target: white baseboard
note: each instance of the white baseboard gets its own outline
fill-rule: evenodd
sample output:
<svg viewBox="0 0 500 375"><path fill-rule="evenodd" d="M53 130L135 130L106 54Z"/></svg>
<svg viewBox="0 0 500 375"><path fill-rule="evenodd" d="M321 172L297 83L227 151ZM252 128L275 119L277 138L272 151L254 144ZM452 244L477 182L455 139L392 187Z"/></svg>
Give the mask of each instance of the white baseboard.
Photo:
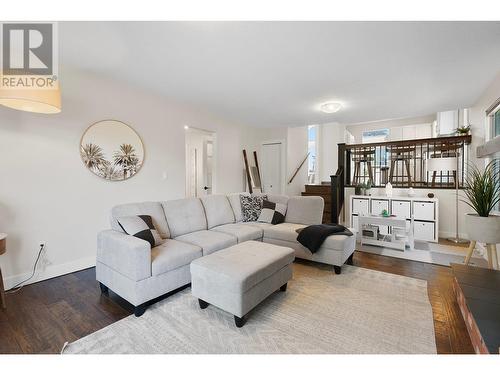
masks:
<svg viewBox="0 0 500 375"><path fill-rule="evenodd" d="M24 285L26 285L71 273L95 266L96 262L96 257L89 257L87 258L82 258L74 261L61 264L51 265L47 266L44 270L38 270L34 277ZM9 276L4 279L5 290L8 290L20 282L28 278L32 274L30 273L21 274Z"/></svg>

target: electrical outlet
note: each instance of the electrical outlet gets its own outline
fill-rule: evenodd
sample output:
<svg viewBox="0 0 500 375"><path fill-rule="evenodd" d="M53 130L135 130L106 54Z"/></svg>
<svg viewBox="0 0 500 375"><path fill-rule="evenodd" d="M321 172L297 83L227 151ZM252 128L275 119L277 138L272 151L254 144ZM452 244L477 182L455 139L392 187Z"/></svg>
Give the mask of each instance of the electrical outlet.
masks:
<svg viewBox="0 0 500 375"><path fill-rule="evenodd" d="M45 272L46 268L52 264L47 255L46 243L45 241L41 241L39 244L40 247L44 246L40 255L39 267L41 272Z"/></svg>

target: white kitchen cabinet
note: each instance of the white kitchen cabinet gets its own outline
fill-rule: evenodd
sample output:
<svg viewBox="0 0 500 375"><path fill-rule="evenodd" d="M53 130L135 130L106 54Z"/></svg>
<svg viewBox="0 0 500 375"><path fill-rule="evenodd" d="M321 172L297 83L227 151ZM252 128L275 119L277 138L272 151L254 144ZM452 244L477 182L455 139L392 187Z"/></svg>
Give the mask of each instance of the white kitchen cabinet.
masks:
<svg viewBox="0 0 500 375"><path fill-rule="evenodd" d="M413 201L413 215L415 220L435 221L435 202L421 201Z"/></svg>
<svg viewBox="0 0 500 375"><path fill-rule="evenodd" d="M399 216L397 217L411 218L411 202L409 201L397 200L392 200L391 203L391 214L394 215Z"/></svg>
<svg viewBox="0 0 500 375"><path fill-rule="evenodd" d="M354 198L352 202L352 214L358 214L356 215L362 214L366 214L370 213L369 206L369 199L367 198Z"/></svg>
<svg viewBox="0 0 500 375"><path fill-rule="evenodd" d="M384 209L388 212L389 212L389 200L385 199L371 199L371 210L370 212L374 214L381 214Z"/></svg>
<svg viewBox="0 0 500 375"><path fill-rule="evenodd" d="M414 236L415 240L430 241L434 241L435 235L435 222L414 221Z"/></svg>

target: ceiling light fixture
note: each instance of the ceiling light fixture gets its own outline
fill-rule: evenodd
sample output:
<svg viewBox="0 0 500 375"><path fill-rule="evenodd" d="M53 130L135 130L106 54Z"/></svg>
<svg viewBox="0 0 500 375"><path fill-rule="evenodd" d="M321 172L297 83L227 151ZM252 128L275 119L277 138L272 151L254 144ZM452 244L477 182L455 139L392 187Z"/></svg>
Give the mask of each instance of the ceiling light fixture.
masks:
<svg viewBox="0 0 500 375"><path fill-rule="evenodd" d="M184 128L186 130L190 129L189 128L189 126L185 125Z"/></svg>
<svg viewBox="0 0 500 375"><path fill-rule="evenodd" d="M320 106L320 110L325 113L335 113L341 109L342 107L343 106L339 103L335 102L327 102L329 103L325 103Z"/></svg>
<svg viewBox="0 0 500 375"><path fill-rule="evenodd" d="M59 85L54 89L17 89L0 87L0 104L10 108L23 111L48 114L52 114L61 112L61 95Z"/></svg>

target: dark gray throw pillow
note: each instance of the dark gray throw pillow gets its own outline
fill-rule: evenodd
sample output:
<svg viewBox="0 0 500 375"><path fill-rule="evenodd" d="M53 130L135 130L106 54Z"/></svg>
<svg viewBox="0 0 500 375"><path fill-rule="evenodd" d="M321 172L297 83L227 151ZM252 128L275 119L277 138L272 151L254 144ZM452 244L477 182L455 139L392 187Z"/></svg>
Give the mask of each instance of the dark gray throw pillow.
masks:
<svg viewBox="0 0 500 375"><path fill-rule="evenodd" d="M151 216L147 215L139 215L135 216L129 216L121 217L117 218L118 223L122 229L125 233L149 242L152 248L161 244L163 241L153 223Z"/></svg>
<svg viewBox="0 0 500 375"><path fill-rule="evenodd" d="M260 215L258 219L259 222L264 222L269 223L275 225L284 222L287 206L283 204L271 202L267 200L264 200L262 209Z"/></svg>
<svg viewBox="0 0 500 375"><path fill-rule="evenodd" d="M262 210L264 198L267 200L267 195L253 196L240 195L240 199L242 215L242 221L244 222L257 221Z"/></svg>

